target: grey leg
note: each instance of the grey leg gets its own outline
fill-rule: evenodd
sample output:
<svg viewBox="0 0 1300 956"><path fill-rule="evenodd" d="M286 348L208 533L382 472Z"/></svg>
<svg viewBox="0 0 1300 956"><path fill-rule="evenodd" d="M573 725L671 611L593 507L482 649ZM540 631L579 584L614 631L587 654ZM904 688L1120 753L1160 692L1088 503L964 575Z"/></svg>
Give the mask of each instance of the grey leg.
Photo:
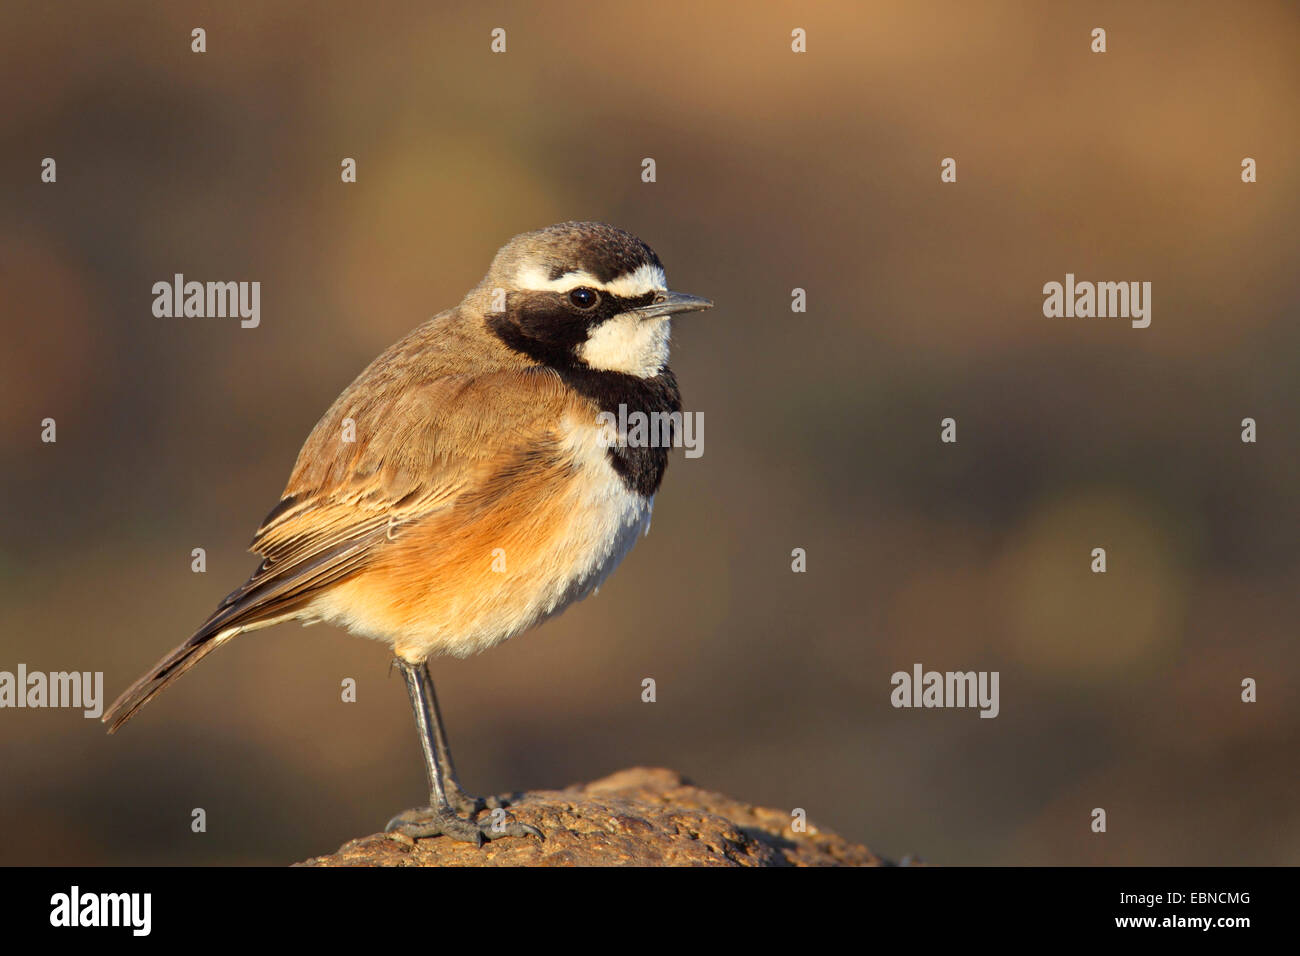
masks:
<svg viewBox="0 0 1300 956"><path fill-rule="evenodd" d="M450 805L460 812L472 817L484 809L495 809L509 804L494 796L486 798L470 795L459 784L433 682L426 666L419 668L420 676L431 704L435 753L442 772L444 791Z"/></svg>
<svg viewBox="0 0 1300 956"><path fill-rule="evenodd" d="M398 831L415 838L443 835L455 840L481 845L485 841L506 836L543 835L536 828L511 821L498 828L489 820L481 824L457 816L450 796L454 793L459 795L459 802L474 802L475 798L468 797L455 781L450 755L431 680L424 665L413 665L399 659L396 663L403 675L412 707L426 768L430 791L429 806L406 811L394 817L386 826L386 831Z"/></svg>

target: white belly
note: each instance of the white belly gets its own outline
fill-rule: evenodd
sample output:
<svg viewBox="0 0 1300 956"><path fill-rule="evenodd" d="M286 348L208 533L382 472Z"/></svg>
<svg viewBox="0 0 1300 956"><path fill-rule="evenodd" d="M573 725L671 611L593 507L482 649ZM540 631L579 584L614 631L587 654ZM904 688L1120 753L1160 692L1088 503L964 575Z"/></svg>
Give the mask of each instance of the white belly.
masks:
<svg viewBox="0 0 1300 956"><path fill-rule="evenodd" d="M559 613L571 604L586 597L598 588L618 566L640 537L649 531L654 499L648 499L630 490L614 470L603 447L585 450L586 467L569 524L556 549L562 554L585 555L586 559L573 562L565 573L557 576L555 590L547 599L548 609L538 618L538 622Z"/></svg>

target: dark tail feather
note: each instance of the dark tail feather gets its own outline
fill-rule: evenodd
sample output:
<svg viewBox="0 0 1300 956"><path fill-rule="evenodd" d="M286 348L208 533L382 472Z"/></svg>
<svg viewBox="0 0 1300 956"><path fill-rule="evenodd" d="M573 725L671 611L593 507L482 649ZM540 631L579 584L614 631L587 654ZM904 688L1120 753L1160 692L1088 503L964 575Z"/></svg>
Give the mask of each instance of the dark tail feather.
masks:
<svg viewBox="0 0 1300 956"><path fill-rule="evenodd" d="M110 723L108 730L110 734L115 732L158 693L231 637L238 633L238 629L211 630L204 628L168 654L118 697L101 718L103 722Z"/></svg>
<svg viewBox="0 0 1300 956"><path fill-rule="evenodd" d="M117 698L100 719L109 724L108 733L112 734L158 693L182 675L209 653L240 633L272 625L293 616L302 601L280 601L278 606L265 606L267 602L256 601L242 589L231 594L193 636L170 652Z"/></svg>
<svg viewBox="0 0 1300 956"><path fill-rule="evenodd" d="M273 567L265 560L248 582L225 598L219 607L194 635L167 655L116 699L100 720L110 724L108 732L113 733L159 692L187 671L209 653L239 633L272 625L296 616L310 601L314 592L343 578L355 570L358 559L364 555L369 539L347 540L306 562ZM371 535L381 537L386 533L386 525L382 525Z"/></svg>

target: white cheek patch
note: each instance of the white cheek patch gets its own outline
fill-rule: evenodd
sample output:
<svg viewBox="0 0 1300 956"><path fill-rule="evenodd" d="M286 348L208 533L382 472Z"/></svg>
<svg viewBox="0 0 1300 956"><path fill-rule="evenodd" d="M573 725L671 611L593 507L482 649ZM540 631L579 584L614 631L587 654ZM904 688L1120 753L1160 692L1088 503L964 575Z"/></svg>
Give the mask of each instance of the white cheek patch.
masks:
<svg viewBox="0 0 1300 956"><path fill-rule="evenodd" d="M633 271L616 277L608 283L602 283L585 270L570 271L556 279L550 279L546 270L536 265L526 266L520 269L515 281L517 288L532 291L547 291L564 293L580 287L594 288L619 297L633 297L667 289L665 273L661 268L648 264L643 264Z"/></svg>
<svg viewBox="0 0 1300 956"><path fill-rule="evenodd" d="M669 359L670 324L667 317L643 319L627 314L613 317L597 327L578 349L578 356L591 369L622 372L642 378L650 378L660 374Z"/></svg>

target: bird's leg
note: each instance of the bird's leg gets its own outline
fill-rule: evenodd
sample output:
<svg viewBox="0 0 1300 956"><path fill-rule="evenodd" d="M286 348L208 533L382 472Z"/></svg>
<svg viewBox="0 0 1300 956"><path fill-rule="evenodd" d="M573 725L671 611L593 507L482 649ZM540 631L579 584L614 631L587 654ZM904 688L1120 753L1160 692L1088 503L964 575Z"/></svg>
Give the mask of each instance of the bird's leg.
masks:
<svg viewBox="0 0 1300 956"><path fill-rule="evenodd" d="M495 796L485 798L468 794L459 784L433 682L426 665L419 667L419 676L425 688L430 702L433 721L433 733L436 758L442 771L444 791L449 805L472 818L483 809L498 809L509 804Z"/></svg>
<svg viewBox="0 0 1300 956"><path fill-rule="evenodd" d="M448 794L449 780L439 759L440 752L450 758L437 714L437 707L430 678L424 665L413 665L399 659L397 663L403 674L412 706L426 767L430 788L429 806L406 811L392 818L386 826L387 831L397 831L415 839L443 835L455 840L481 845L484 841L506 836L543 835L536 828L523 824L496 819L479 823L457 816ZM473 799L466 797L457 784L456 789L464 799Z"/></svg>

